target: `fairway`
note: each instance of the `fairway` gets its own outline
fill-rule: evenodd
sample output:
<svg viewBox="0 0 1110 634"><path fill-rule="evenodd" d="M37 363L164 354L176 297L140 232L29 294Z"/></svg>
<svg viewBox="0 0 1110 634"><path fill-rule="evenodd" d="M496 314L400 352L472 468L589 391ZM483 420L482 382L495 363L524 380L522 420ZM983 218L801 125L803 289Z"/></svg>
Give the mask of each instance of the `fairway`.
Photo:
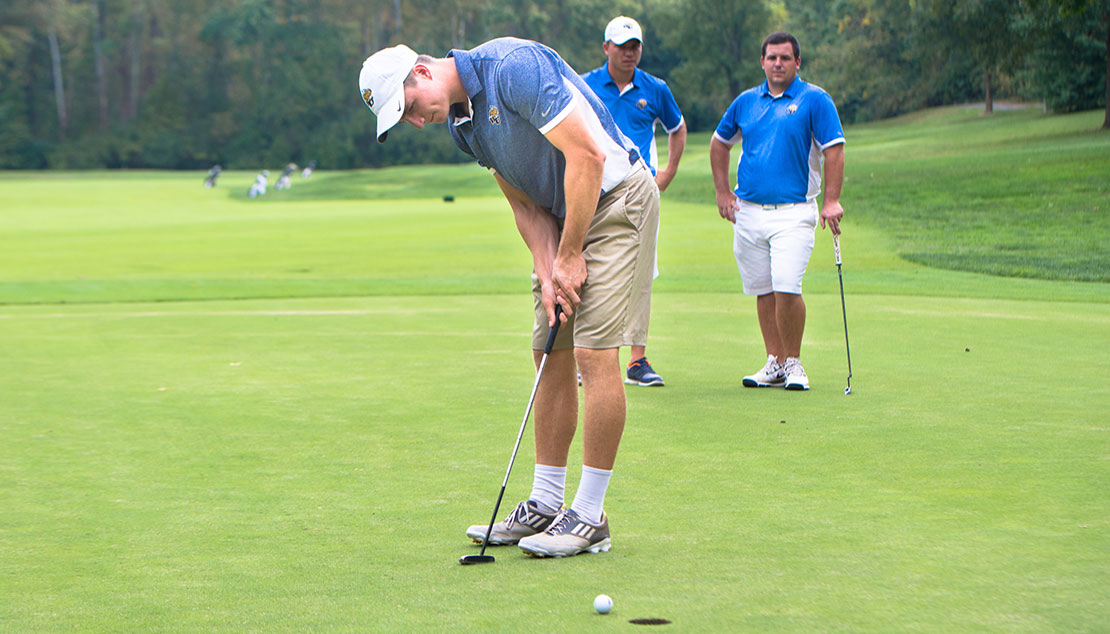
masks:
<svg viewBox="0 0 1110 634"><path fill-rule="evenodd" d="M494 548L494 565L459 567L459 556L479 552L462 531L488 520L534 377L530 351L529 256L491 177L475 165L327 173L258 200L244 198L253 173L227 171L214 191L202 188L203 173L0 173L0 616L0 631L513 632L542 623L544 631L640 631L629 619L667 618L659 632L1104 631L1110 619L1110 387L1110 286L1106 282L1108 190L1085 165L1110 159L1110 136L1081 135L1094 121L1013 113L1009 123L1030 136L1001 141L976 118L944 111L929 118L850 128L843 253L854 394L843 396L847 370L837 277L828 231L820 231L805 284L808 319L804 348L812 389L802 394L739 387L764 359L753 299L742 295L731 251L732 229L717 216L708 175L708 135L693 135L673 190L663 195L660 269L653 306L651 360L668 381L664 389L628 388L629 420L606 503L613 533L612 552L557 561L528 559L515 548ZM1021 217L1014 224L1040 228L1019 267L1045 257L1042 274L1000 278L949 263L965 240L989 267L1005 262L989 239L994 215L910 232L919 209L895 201L895 184L913 184L925 203L961 221L926 168L957 175L1007 143L1021 148L1035 137L1059 164L1035 192L1049 202L1085 186L1087 233ZM528 493L533 458L529 431L509 485L501 515ZM982 179L995 192L1031 175L1002 167ZM907 138L935 138L912 157L884 151ZM577 483L582 443L571 450L568 495ZM601 592L614 598L612 614L596 615L591 602ZM941 131L966 143L958 152L942 142ZM1062 156L1084 146L1071 169Z"/></svg>

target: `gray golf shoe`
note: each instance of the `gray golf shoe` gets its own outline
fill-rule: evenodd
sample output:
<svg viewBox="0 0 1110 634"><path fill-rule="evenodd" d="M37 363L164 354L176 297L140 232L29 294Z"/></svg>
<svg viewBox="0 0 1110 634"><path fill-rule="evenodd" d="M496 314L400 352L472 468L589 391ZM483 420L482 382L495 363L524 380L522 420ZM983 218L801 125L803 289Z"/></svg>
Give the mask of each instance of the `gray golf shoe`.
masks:
<svg viewBox="0 0 1110 634"><path fill-rule="evenodd" d="M489 539L489 545L510 545L517 544L520 539L540 533L549 527L557 514L553 513L548 514L540 510L536 502L529 500L521 503L502 521L494 524ZM477 543L482 544L489 528L488 524L470 526L466 532L467 536Z"/></svg>
<svg viewBox="0 0 1110 634"><path fill-rule="evenodd" d="M610 534L607 516L603 516L600 523L596 525L586 522L572 509L562 509L544 532L520 540L518 545L525 553L535 557L554 557L558 558L575 555L585 552L596 553L609 551L611 547Z"/></svg>

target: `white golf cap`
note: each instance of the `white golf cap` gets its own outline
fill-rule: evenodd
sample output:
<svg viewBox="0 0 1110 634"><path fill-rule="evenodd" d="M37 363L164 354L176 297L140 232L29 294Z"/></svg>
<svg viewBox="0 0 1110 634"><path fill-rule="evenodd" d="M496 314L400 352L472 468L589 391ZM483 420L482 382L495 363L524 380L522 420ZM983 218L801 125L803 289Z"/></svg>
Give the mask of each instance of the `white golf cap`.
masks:
<svg viewBox="0 0 1110 634"><path fill-rule="evenodd" d="M401 120L403 114L405 99L403 83L416 63L417 53L405 45L399 45L378 51L365 60L359 75L359 87L361 96L364 102L377 117L377 138L380 143L385 141L386 133Z"/></svg>
<svg viewBox="0 0 1110 634"><path fill-rule="evenodd" d="M618 16L609 22L605 30L605 41L612 42L618 46L623 44L629 40L635 39L643 42L642 30L640 26L634 19L623 16Z"/></svg>

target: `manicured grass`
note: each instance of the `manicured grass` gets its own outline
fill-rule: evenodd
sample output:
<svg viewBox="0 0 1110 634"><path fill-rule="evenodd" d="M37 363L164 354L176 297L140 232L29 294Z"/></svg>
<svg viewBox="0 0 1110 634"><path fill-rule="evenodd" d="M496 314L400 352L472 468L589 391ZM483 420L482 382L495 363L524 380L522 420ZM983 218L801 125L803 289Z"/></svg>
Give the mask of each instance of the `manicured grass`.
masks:
<svg viewBox="0 0 1110 634"><path fill-rule="evenodd" d="M739 378L763 362L753 300L740 295L728 228L707 196L706 138L695 141L665 205L650 352L667 388L628 388L629 420L606 506L615 538L611 553L544 562L499 547L493 566L461 567L457 557L478 551L462 534L468 524L487 522L531 386L529 257L488 174L466 165L318 175L259 201L242 198L253 173L227 172L216 190L201 189L202 173L0 174L0 631L122 631L519 631L523 625L563 631L631 631L630 618L666 617L675 631L1100 631L1110 619L1110 465L1108 449L1110 288L1106 283L1007 278L927 267L901 256L999 232L948 209L953 227L921 223L900 205L883 214L865 202L895 196L888 180L931 162L959 177L998 144L1023 152L1004 130L953 110L851 131L850 165L887 170L875 180L850 171L854 213L843 240L854 395L843 397L846 368L840 297L827 232L821 232L807 279L806 367L814 389L802 394L739 388ZM1049 274L1079 234L1106 243L1105 220L1074 233L1061 212L1029 241L1040 246L1027 260ZM1013 125L1045 140L1044 155L1061 157L1083 146L1061 131L1076 119L1025 115ZM509 485L503 513L529 491L532 448L529 433ZM1055 170L1029 170L1029 188L1065 200L1074 182ZM943 148L943 138L973 138L982 132L960 171L958 146ZM915 192L942 211L945 193L927 178ZM612 615L593 614L591 600L602 591L616 600ZM581 456L575 443L568 485L573 496ZM967 240L967 251L988 257L993 245ZM999 191L1009 186L1003 170L992 172Z"/></svg>
<svg viewBox="0 0 1110 634"><path fill-rule="evenodd" d="M667 617L683 630L837 631L1097 630L1110 614L1104 588L1110 584L1105 413L1110 395L1102 383L1083 384L1070 372L1041 371L1066 348L1073 363L1098 376L1110 370L1103 346L1079 345L1110 336L1110 309L1103 304L850 295L855 372L853 396L841 395L845 371L838 295L811 295L807 361L814 388L808 394L740 390L737 377L759 358L750 301L733 294L669 293L657 298L653 355L669 386L629 391L630 421L609 500L615 544L610 554L564 561L536 561L504 548L493 566L463 569L456 558L473 551L461 530L488 517L530 385L527 296L415 297L16 307L1 310L4 392L0 540L0 619L15 631L306 631L507 631L536 618L565 630L618 631L630 617ZM528 492L530 439L508 489L509 505ZM593 616L589 601L602 591L616 598L614 614ZM571 490L577 478L578 449L572 452Z"/></svg>
<svg viewBox="0 0 1110 634"><path fill-rule="evenodd" d="M860 164L852 170L849 185L863 219L896 237L902 257L929 266L1018 277L1110 282L1110 247L1102 238L1110 233L1110 134L1097 128L1101 120L1089 113L1049 118L1034 110L1002 112L988 118L962 107L938 111L930 125L899 126L916 132L894 141L887 134L896 122L858 129L860 144L851 157Z"/></svg>

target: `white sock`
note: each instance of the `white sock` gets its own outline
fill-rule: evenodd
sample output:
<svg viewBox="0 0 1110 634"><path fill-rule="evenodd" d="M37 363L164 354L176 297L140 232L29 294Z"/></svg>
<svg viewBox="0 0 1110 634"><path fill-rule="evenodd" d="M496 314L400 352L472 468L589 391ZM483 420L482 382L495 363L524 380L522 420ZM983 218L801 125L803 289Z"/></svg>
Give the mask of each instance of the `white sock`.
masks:
<svg viewBox="0 0 1110 634"><path fill-rule="evenodd" d="M612 471L593 468L583 465L581 480L571 507L583 520L595 525L600 523L603 513L604 500Z"/></svg>
<svg viewBox="0 0 1110 634"><path fill-rule="evenodd" d="M544 512L555 512L563 505L565 493L566 467L559 467L537 464L535 465L533 486L530 499L538 503Z"/></svg>

